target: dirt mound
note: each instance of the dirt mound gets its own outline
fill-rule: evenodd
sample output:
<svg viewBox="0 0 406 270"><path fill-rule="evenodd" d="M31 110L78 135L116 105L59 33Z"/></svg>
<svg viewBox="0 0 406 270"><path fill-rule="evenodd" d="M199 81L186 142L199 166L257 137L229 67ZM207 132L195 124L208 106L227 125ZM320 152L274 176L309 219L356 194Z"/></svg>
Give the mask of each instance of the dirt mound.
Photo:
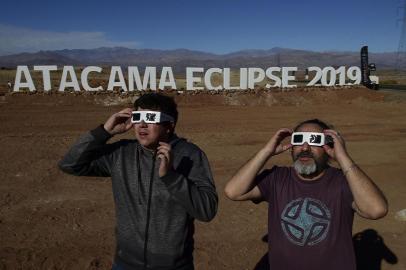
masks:
<svg viewBox="0 0 406 270"><path fill-rule="evenodd" d="M402 101L402 98L390 97L385 97L384 93L373 91L363 87L341 88L303 88L262 90L230 91L184 91L182 95L174 91L169 91L163 92L174 97L179 105L204 106L208 105L221 106L225 105L236 106L267 106L290 105L298 106L303 105L308 105L346 103L366 101L376 102L397 100ZM52 102L55 96L65 101L69 101L78 97L87 102L92 102L97 105L108 106L125 106L133 104L142 92L123 93L113 92L98 92L94 93L84 92L30 92L28 93L20 92L18 93L10 93L5 96L14 97L18 95L19 99L26 96L40 96L46 98L52 97Z"/></svg>

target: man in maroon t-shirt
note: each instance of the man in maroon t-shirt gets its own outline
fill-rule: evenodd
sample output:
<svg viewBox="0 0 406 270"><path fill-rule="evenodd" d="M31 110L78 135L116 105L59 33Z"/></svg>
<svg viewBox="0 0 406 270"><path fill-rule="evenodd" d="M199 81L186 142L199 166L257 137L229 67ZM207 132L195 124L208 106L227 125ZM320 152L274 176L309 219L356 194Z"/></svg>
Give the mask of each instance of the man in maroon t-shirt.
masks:
<svg viewBox="0 0 406 270"><path fill-rule="evenodd" d="M318 119L313 119L302 122L293 130L286 128L280 129L261 150L242 167L236 173L228 182L225 189L226 196L235 201L250 200L256 202L265 201L269 202L268 219L269 259L270 269L275 270L281 269L286 270L305 269L318 270L355 270L355 257L352 244L352 227L354 211L362 217L370 219L378 219L387 214L387 202L383 194L373 182L352 159L347 152L343 138L326 124ZM268 160L290 148L293 161L293 167L281 167L275 166L270 170L260 171ZM336 161L342 170L331 167L327 164L330 159ZM283 140L291 135L291 143L282 144Z"/></svg>

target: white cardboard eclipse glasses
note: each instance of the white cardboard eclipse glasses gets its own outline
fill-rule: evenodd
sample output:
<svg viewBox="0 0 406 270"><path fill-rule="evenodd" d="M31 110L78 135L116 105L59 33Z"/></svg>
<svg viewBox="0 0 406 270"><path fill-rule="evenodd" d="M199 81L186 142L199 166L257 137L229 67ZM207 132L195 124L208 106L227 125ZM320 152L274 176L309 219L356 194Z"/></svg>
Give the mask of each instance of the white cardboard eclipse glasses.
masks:
<svg viewBox="0 0 406 270"><path fill-rule="evenodd" d="M294 145L303 145L305 142L312 146L322 146L326 144L332 143L332 139L330 136L326 136L324 133L312 132L294 132L291 136L291 144Z"/></svg>
<svg viewBox="0 0 406 270"><path fill-rule="evenodd" d="M132 111L131 122L132 123L139 123L142 121L147 124L152 123L173 122L174 122L174 118L173 117L162 112L154 111Z"/></svg>

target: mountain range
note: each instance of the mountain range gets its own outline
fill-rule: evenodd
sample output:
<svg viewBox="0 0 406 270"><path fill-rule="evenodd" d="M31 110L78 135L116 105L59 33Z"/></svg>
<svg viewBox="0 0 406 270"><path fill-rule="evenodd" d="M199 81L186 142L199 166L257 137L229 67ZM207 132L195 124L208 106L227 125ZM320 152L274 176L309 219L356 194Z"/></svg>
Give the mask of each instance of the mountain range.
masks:
<svg viewBox="0 0 406 270"><path fill-rule="evenodd" d="M246 67L258 67L265 68L273 66L293 66L301 68L305 68L311 66L323 67L328 66L360 66L360 52L318 52L277 47L267 50L259 50L251 49L238 51L226 54L216 54L185 49L166 50L150 49L132 49L121 47L103 47L95 49L81 49L46 51L41 51L34 53L23 53L11 55L0 56L0 67L13 68L19 65L56 65L61 66L65 65L82 66L96 65L99 66L110 66L114 65L125 66L137 66L139 67L152 66L160 67L165 66L170 66L176 71L181 72L187 67L203 67L205 68L216 67L220 68L225 67L235 68ZM369 63L375 63L378 69L391 69L396 68L397 52L390 53L369 53Z"/></svg>

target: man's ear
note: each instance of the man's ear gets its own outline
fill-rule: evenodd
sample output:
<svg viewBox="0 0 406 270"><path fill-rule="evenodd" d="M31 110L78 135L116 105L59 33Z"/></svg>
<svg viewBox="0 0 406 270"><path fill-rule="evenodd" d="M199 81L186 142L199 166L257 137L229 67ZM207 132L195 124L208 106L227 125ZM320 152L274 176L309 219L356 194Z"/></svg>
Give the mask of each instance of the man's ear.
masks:
<svg viewBox="0 0 406 270"><path fill-rule="evenodd" d="M171 122L170 121L167 125L166 133L169 134L170 134L174 133L175 125L175 123Z"/></svg>

